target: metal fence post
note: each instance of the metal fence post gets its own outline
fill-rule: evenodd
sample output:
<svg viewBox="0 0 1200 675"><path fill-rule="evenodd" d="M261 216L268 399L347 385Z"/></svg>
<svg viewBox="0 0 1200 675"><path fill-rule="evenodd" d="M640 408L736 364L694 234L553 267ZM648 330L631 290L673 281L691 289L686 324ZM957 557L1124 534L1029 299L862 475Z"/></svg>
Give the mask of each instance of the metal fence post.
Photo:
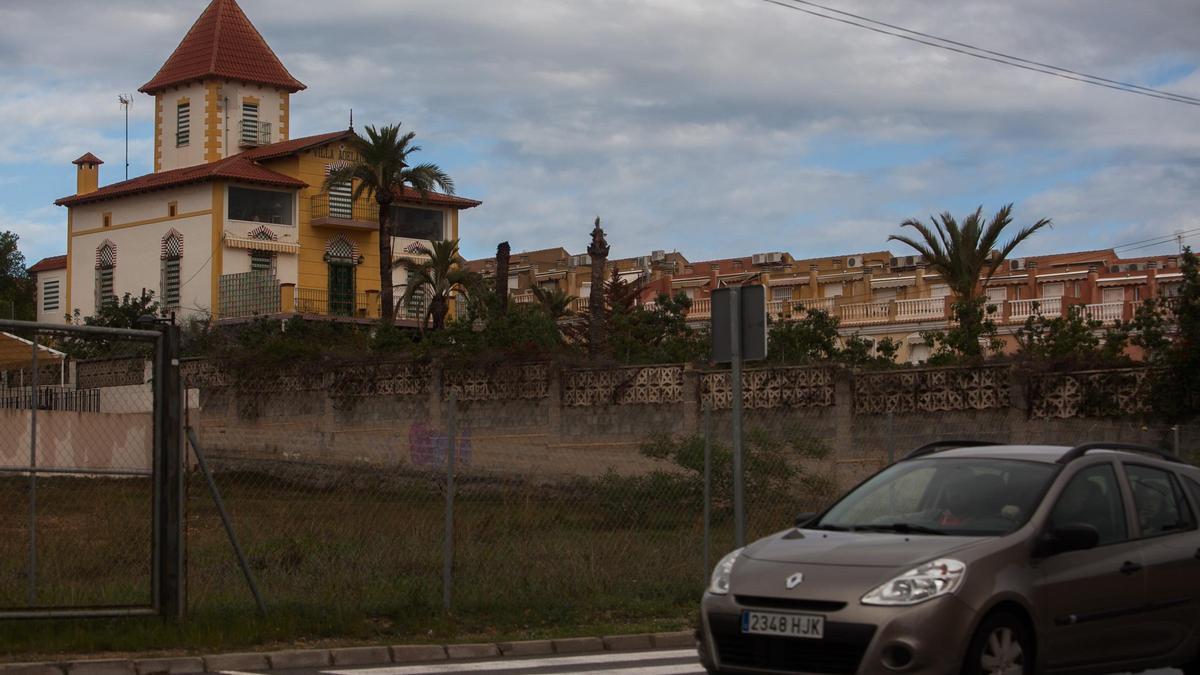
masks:
<svg viewBox="0 0 1200 675"><path fill-rule="evenodd" d="M29 538L27 587L27 599L30 607L35 606L37 597L37 469L37 416L39 403L37 394L38 380L38 337L35 330L31 335L32 355L31 363L30 400L31 418L29 496L30 509L29 516Z"/></svg>
<svg viewBox="0 0 1200 675"><path fill-rule="evenodd" d="M703 425L704 458L703 497L703 579L707 579L711 571L710 558L711 490L711 409L710 404L706 402L703 409L704 420Z"/></svg>
<svg viewBox="0 0 1200 675"><path fill-rule="evenodd" d="M456 434L457 393L451 390L447 409L446 478L446 500L443 563L443 609L449 612L452 602L452 596L454 541L454 509Z"/></svg>
<svg viewBox="0 0 1200 675"><path fill-rule="evenodd" d="M1173 435L1173 453L1175 457L1180 457L1180 429L1178 423L1172 427Z"/></svg>
<svg viewBox="0 0 1200 675"><path fill-rule="evenodd" d="M156 357L154 362L155 434L156 461L158 465L156 492L158 527L156 538L160 551L158 557L159 568L158 573L160 612L164 620L181 621L186 611L185 578L184 504L185 494L184 483L182 405L183 392L179 369L180 327L173 325L164 325L156 345Z"/></svg>
<svg viewBox="0 0 1200 675"><path fill-rule="evenodd" d="M732 434L732 462L733 500L735 527L735 547L740 548L745 546L745 513L744 494L742 420L743 396L742 377L741 310L741 287L733 287L730 296L731 333L730 338L731 352Z"/></svg>
<svg viewBox="0 0 1200 675"><path fill-rule="evenodd" d="M886 419L887 452L888 464L890 467L895 461L895 446L894 423L894 412L888 411Z"/></svg>

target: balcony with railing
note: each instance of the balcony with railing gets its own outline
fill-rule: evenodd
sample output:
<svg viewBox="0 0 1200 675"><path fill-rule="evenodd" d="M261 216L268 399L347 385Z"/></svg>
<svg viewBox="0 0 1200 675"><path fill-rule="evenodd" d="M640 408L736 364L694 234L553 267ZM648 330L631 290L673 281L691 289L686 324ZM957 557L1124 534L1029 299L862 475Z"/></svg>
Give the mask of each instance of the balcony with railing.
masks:
<svg viewBox="0 0 1200 675"><path fill-rule="evenodd" d="M1023 322L1030 316L1040 313L1043 317L1052 318L1062 316L1063 301L1062 297L1047 297L1042 298L1019 300L1008 300L1008 319L1012 322Z"/></svg>
<svg viewBox="0 0 1200 675"><path fill-rule="evenodd" d="M311 197L311 225L316 226L328 226L370 230L377 231L379 214L378 205L373 198L362 196L353 200L349 194L334 192L321 192Z"/></svg>
<svg viewBox="0 0 1200 675"><path fill-rule="evenodd" d="M845 304L838 307L838 314L843 324L852 325L880 324L889 322L891 318L892 301L860 303Z"/></svg>
<svg viewBox="0 0 1200 675"><path fill-rule="evenodd" d="M898 300L894 301L896 309L895 317L897 322L913 322L939 320L946 318L945 299L940 297L935 298L923 298Z"/></svg>
<svg viewBox="0 0 1200 675"><path fill-rule="evenodd" d="M264 145L268 145L272 143L271 123L267 122L260 122L250 119L243 119L240 124L239 143L240 147L255 147Z"/></svg>
<svg viewBox="0 0 1200 675"><path fill-rule="evenodd" d="M323 289L295 287L294 312L303 315L356 318L365 319L378 319L380 314L379 292L339 292Z"/></svg>
<svg viewBox="0 0 1200 675"><path fill-rule="evenodd" d="M1111 302L1091 304L1085 305L1084 314L1087 319L1101 322L1105 324L1115 324L1125 319L1125 307L1126 303L1123 301Z"/></svg>

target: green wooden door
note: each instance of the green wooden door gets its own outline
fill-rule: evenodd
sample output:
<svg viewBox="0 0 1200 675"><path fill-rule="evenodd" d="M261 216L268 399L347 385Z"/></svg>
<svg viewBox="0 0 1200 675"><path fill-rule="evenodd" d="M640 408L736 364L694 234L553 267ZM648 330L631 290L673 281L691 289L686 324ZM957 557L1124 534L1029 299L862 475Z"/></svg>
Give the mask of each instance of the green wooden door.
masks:
<svg viewBox="0 0 1200 675"><path fill-rule="evenodd" d="M353 265L332 263L329 266L329 311L331 315L340 316L353 316L355 307L355 286L354 275L355 269Z"/></svg>

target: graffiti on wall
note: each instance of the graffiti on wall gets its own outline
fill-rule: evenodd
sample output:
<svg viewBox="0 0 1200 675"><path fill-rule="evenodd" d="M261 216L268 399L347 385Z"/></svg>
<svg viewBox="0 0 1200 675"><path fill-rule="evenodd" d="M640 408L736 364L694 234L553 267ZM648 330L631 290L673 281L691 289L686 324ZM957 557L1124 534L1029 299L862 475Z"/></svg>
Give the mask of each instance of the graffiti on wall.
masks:
<svg viewBox="0 0 1200 675"><path fill-rule="evenodd" d="M443 430L430 427L418 421L410 426L409 439L410 461L416 466L422 468L440 468L445 466L449 444L449 436ZM456 441L455 461L457 466L464 467L470 466L472 457L471 448L470 429L464 429L459 431Z"/></svg>

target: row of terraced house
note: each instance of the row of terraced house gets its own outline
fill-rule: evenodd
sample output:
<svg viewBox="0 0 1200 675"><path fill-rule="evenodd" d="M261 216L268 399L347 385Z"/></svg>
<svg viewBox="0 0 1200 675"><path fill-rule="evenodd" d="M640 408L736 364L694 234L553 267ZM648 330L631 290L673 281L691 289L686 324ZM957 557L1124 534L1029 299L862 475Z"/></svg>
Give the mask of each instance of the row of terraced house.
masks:
<svg viewBox="0 0 1200 675"><path fill-rule="evenodd" d="M952 297L949 286L917 256L897 256L887 250L798 260L786 252L766 252L743 257L692 262L679 252L654 251L645 256L609 261L609 273L642 284L640 303L650 307L661 294L684 294L691 300L688 321L701 326L709 321L712 291L726 286L756 284L766 287L768 317L776 321L802 318L808 311L821 310L839 319L842 336L857 334L877 342L887 337L902 344L898 358L911 363L923 362L931 355L921 333L950 327ZM1062 316L1072 305L1080 305L1085 316L1109 325L1132 318L1136 307L1145 299L1177 295L1182 281L1178 254L1124 259L1111 249L1107 249L1006 259L981 290L995 309L993 316L1008 349L1016 348L1015 331L1035 312L1047 317ZM533 287L558 288L576 297L572 308L583 312L591 290L591 259L586 255L572 255L562 247L511 254L508 284L514 302L534 302ZM494 275L494 260L469 261L468 266L485 275Z"/></svg>

